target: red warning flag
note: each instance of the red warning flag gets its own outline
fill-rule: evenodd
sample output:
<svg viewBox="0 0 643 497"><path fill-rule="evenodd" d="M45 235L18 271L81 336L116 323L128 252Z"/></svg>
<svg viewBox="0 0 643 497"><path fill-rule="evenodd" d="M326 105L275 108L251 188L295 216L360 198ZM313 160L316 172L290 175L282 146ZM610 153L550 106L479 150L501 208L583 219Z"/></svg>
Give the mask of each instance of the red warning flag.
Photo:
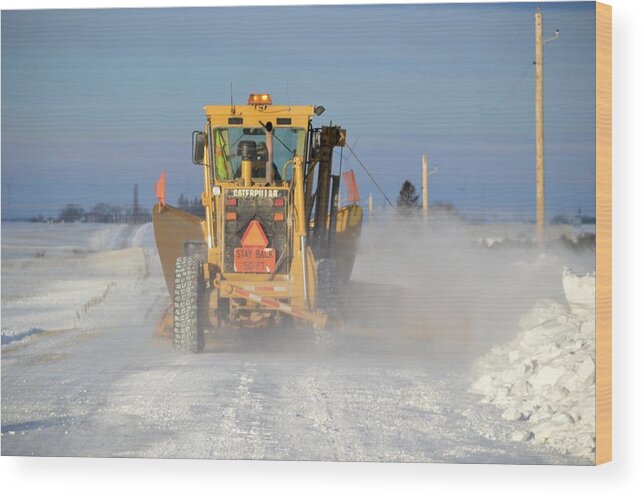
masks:
<svg viewBox="0 0 643 497"><path fill-rule="evenodd" d="M156 196L158 199L161 206L165 208L166 202L166 195L165 188L166 176L166 172L164 168L162 173L158 180L156 181L155 186L156 192Z"/></svg>
<svg viewBox="0 0 643 497"><path fill-rule="evenodd" d="M359 193L355 177L355 174L353 170L349 170L349 171L342 173L345 184L347 192L347 203L352 204L359 202Z"/></svg>

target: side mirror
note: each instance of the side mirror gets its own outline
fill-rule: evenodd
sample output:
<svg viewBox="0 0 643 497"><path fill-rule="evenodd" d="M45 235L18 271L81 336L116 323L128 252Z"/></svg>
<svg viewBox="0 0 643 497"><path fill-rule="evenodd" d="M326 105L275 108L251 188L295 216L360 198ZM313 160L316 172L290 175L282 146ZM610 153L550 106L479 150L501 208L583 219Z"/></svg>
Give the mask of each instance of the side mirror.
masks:
<svg viewBox="0 0 643 497"><path fill-rule="evenodd" d="M192 162L197 165L204 165L204 154L206 143L206 133L199 131L194 131L192 135Z"/></svg>
<svg viewBox="0 0 643 497"><path fill-rule="evenodd" d="M317 157L319 154L320 149L321 145L321 130L313 130L312 140L312 144L311 157Z"/></svg>

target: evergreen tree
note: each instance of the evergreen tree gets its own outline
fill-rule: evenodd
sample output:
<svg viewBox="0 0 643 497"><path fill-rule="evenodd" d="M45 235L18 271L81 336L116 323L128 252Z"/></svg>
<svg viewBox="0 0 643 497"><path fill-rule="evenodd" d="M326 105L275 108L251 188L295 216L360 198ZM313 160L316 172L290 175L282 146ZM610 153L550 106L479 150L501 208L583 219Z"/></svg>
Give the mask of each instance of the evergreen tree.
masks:
<svg viewBox="0 0 643 497"><path fill-rule="evenodd" d="M408 216L418 209L418 202L419 196L416 192L415 186L409 181L405 180L400 190L397 202L398 211L403 215Z"/></svg>
<svg viewBox="0 0 643 497"><path fill-rule="evenodd" d="M181 194L177 203L178 208L184 211L189 212L190 210L190 203L186 196L182 193Z"/></svg>
<svg viewBox="0 0 643 497"><path fill-rule="evenodd" d="M192 202L192 205L190 210L192 214L193 214L200 217L204 217L205 215L205 210L202 204L201 199L199 196L195 196Z"/></svg>

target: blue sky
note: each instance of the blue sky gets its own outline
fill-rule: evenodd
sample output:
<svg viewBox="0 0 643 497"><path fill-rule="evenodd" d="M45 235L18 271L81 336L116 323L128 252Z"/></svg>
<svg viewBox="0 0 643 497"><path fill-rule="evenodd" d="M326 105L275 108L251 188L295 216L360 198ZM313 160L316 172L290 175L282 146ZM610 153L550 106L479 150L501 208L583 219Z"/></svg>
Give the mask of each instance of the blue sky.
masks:
<svg viewBox="0 0 643 497"><path fill-rule="evenodd" d="M98 202L131 203L133 183L138 183L142 202L148 206L154 202L153 183L163 167L167 169L169 199L175 201L181 191L196 196L201 190L201 171L190 161L191 131L203 127L203 105L229 102L231 81L237 103L244 102L250 92L269 91L275 103L324 105L327 111L316 123L334 122L347 128L350 143L393 201L404 179L421 184L421 153L428 149L431 163L440 165L440 173L431 176L430 199L452 202L469 217L535 217L534 67L534 12L538 4L455 4L301 7L2 11L2 217L54 214L67 202L78 202L88 208ZM587 214L595 212L594 3L542 3L546 38L560 28L561 38L545 47L545 91L546 205L548 219L558 213L573 214L579 207ZM363 198L372 191L377 205L385 203L354 161L344 153L344 167L355 168Z"/></svg>

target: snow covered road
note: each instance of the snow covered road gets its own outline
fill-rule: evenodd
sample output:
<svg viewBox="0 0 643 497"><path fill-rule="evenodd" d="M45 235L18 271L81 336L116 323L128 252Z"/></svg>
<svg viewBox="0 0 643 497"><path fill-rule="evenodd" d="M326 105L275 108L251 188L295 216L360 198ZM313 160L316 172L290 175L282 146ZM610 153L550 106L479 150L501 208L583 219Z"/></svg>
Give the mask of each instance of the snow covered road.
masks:
<svg viewBox="0 0 643 497"><path fill-rule="evenodd" d="M2 342L2 455L159 457L237 459L476 462L555 464L588 464L588 460L575 458L550 449L510 440L516 424L502 419L495 406L479 404L477 395L469 393L471 363L479 354L475 339L467 339L471 350L463 354L460 334L448 340L418 340L416 336L401 336L389 326L415 320L421 309L408 290L403 297L412 301L393 315L379 311L374 295L357 297L349 304L360 310L359 319L349 320L331 347L319 348L313 333L303 329L225 330L208 338L205 353L193 356L174 353L169 342L152 332L168 300L148 224L136 231L125 227L111 234L83 227L92 246L80 251L77 239L53 244L44 257L24 256L19 243L33 227L27 225L9 232L3 224L2 337L38 328L38 333ZM448 313L443 320L459 330L467 319ZM357 273L369 281L369 253L365 253ZM432 299L430 291L421 298Z"/></svg>

